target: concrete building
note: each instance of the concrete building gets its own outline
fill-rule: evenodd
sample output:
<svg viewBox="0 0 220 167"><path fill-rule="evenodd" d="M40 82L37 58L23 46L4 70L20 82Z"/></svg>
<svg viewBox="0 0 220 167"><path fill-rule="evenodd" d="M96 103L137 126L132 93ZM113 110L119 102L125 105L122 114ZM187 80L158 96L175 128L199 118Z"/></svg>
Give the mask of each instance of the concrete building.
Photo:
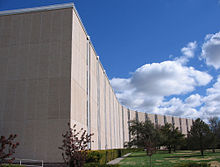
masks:
<svg viewBox="0 0 220 167"><path fill-rule="evenodd" d="M55 162L62 161L61 154L58 148L62 143L62 139L61 135L67 128L67 124L69 121L72 127L75 123L78 127L82 127L88 131L94 133L91 149L102 149L123 148L123 143L129 140L128 121L135 119L141 121L149 119L155 124L164 125L164 120L170 123L175 123L175 127L181 127L185 135L192 125L192 119L181 119L176 117L147 114L130 110L120 104L111 86L108 78L98 57L87 33L73 4L63 4L36 8L6 11L0 12L0 102L0 135L8 135L11 133L19 134L17 140L21 143L17 150L17 158L41 159L47 162Z"/></svg>

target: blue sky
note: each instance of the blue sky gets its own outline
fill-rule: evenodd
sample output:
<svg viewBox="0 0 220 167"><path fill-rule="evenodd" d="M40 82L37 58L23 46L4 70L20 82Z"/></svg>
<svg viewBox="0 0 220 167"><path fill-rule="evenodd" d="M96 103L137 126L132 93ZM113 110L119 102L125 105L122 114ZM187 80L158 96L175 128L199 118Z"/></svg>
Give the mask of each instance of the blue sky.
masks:
<svg viewBox="0 0 220 167"><path fill-rule="evenodd" d="M91 38L98 54L119 99L122 103L130 108L140 110L140 111L189 117L199 117L206 119L211 116L220 116L220 91L220 79L218 79L220 64L220 0L137 0L79 0L23 0L0 0L0 10L24 8L61 3L74 2L74 3Z"/></svg>

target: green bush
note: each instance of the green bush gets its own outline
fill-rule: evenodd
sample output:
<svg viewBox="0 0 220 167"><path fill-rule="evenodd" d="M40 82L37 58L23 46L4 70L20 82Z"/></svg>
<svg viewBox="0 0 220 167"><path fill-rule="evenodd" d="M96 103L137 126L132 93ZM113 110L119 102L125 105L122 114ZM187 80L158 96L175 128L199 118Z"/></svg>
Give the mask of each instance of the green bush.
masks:
<svg viewBox="0 0 220 167"><path fill-rule="evenodd" d="M102 150L93 150L88 152L87 156L86 163L96 163L96 165L99 164L105 164L110 161L117 158L122 156L128 153L133 152L139 151L143 149L132 149L128 148L130 149L118 149Z"/></svg>
<svg viewBox="0 0 220 167"><path fill-rule="evenodd" d="M87 155L86 161L87 163L91 162L95 162L95 163L99 162L99 161L101 158L101 153L97 151L89 151Z"/></svg>
<svg viewBox="0 0 220 167"><path fill-rule="evenodd" d="M194 162L190 162L188 163L182 163L175 166L176 167L210 167L210 164L206 163L198 163Z"/></svg>

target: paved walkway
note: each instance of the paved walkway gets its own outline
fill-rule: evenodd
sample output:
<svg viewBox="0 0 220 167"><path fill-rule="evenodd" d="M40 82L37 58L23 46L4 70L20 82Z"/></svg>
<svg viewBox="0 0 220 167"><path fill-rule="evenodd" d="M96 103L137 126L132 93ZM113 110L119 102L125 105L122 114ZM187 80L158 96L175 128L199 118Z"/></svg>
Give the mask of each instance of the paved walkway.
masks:
<svg viewBox="0 0 220 167"><path fill-rule="evenodd" d="M121 157L115 159L107 163L107 164L112 165L117 164L126 157L130 155L132 153L129 153Z"/></svg>

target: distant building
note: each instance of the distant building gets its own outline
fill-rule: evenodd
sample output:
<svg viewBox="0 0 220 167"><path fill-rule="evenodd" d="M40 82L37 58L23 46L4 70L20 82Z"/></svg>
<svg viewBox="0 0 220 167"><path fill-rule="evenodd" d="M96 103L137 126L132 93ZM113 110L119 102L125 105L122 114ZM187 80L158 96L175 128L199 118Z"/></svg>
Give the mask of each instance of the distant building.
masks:
<svg viewBox="0 0 220 167"><path fill-rule="evenodd" d="M175 123L175 126L182 129L182 133L186 134L192 124L192 120L168 116L148 114L129 110L120 104L109 82L109 80L105 72L75 8L73 4L64 4L35 8L6 11L0 12L0 135L8 136L11 132L18 134L18 140L20 144L17 151L17 157L22 158L41 159L47 162L56 162L62 160L60 150L57 149L62 143L62 139L61 135L67 128L67 123L76 124L90 132L94 133L91 149L102 149L123 148L123 143L129 140L128 124L128 120L136 119L140 121L144 121L148 119L159 125L163 125L165 121L169 123Z"/></svg>

